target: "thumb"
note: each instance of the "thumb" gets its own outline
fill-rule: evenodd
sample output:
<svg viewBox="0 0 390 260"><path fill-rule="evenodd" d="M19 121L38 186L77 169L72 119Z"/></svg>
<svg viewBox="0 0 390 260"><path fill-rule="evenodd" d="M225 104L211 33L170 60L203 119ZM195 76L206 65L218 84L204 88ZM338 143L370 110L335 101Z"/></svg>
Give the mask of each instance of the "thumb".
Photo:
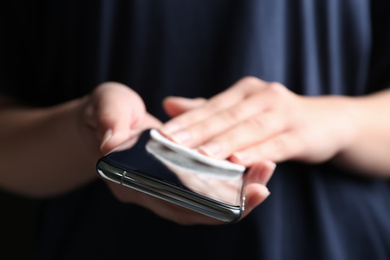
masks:
<svg viewBox="0 0 390 260"><path fill-rule="evenodd" d="M95 122L96 128L96 134L100 143L100 148L103 153L107 153L117 146L131 138L136 132L138 127L141 123L146 113L146 109L142 100L137 93L126 86L119 83L109 82L100 85L91 95L92 118Z"/></svg>
<svg viewBox="0 0 390 260"><path fill-rule="evenodd" d="M146 113L143 121L137 128L131 131L131 135L126 138L121 138L118 134L113 137L113 133L112 129L108 129L102 139L100 150L105 154L106 154L115 150L119 150L118 151L127 149L133 146L138 139L138 138L142 133L143 131L148 130L152 128L160 128L162 125L161 121L160 121L149 113Z"/></svg>
<svg viewBox="0 0 390 260"><path fill-rule="evenodd" d="M206 102L206 99L202 98L195 98L173 97L166 97L163 102L163 106L166 112L170 117L174 117L179 115L183 113L201 106Z"/></svg>
<svg viewBox="0 0 390 260"><path fill-rule="evenodd" d="M140 122L142 122L145 115L145 109L138 107L133 104L132 106L121 109L117 107L111 107L106 109L110 109L112 114L116 115L109 118L105 117L101 117L101 123L102 133L104 130L104 134L101 139L100 150L105 154L111 151L118 146L124 142L128 142L139 134L139 126Z"/></svg>

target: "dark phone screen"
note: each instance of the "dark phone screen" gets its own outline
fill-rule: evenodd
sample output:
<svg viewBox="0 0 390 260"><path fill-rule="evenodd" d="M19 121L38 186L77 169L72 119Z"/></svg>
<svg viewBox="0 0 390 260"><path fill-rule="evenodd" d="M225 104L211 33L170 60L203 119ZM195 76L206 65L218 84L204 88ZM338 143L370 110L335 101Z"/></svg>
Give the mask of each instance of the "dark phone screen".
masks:
<svg viewBox="0 0 390 260"><path fill-rule="evenodd" d="M105 160L111 164L127 171L132 171L163 182L173 184L174 186L189 190L198 194L215 200L224 203L235 206L241 205L241 194L243 182L243 173L238 171L222 169L206 164L170 149L164 145L150 138L149 130L143 133L137 142L132 148L111 153L105 156Z"/></svg>

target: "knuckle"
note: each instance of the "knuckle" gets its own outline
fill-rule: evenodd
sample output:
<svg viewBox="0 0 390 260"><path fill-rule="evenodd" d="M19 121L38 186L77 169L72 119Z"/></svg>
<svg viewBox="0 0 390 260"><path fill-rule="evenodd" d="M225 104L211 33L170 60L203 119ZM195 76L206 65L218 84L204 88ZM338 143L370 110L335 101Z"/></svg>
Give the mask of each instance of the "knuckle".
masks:
<svg viewBox="0 0 390 260"><path fill-rule="evenodd" d="M226 100L224 94L222 93L219 94L213 97L208 101L205 103L202 109L202 111L207 113L220 111L225 108L226 104Z"/></svg>
<svg viewBox="0 0 390 260"><path fill-rule="evenodd" d="M288 151L289 147L288 149L286 142L283 138L277 137L273 139L272 140L270 144L270 151L271 149L274 157L273 159L277 162L282 161L284 161L289 159L293 159L291 157L290 151Z"/></svg>
<svg viewBox="0 0 390 260"><path fill-rule="evenodd" d="M298 135L296 139L300 141L296 141L296 144L298 145L295 145L289 149L291 149L292 158L293 157L300 160L304 159L305 155L309 154L313 154L314 151L313 151L311 143L313 142L309 141L306 137L300 136ZM298 144L299 142L299 146Z"/></svg>
<svg viewBox="0 0 390 260"><path fill-rule="evenodd" d="M267 89L271 94L279 96L285 94L287 89L285 86L278 82L270 82L267 87Z"/></svg>
<svg viewBox="0 0 390 260"><path fill-rule="evenodd" d="M265 123L262 117L260 116L256 116L251 118L248 120L249 125L255 129L256 129L256 132L261 131L263 131L264 130L266 126L265 127Z"/></svg>
<svg viewBox="0 0 390 260"><path fill-rule="evenodd" d="M240 79L235 86L236 89L243 92L245 95L249 95L257 91L263 87L265 82L260 79L253 76L247 76L245 77Z"/></svg>
<svg viewBox="0 0 390 260"><path fill-rule="evenodd" d="M275 148L276 152L281 153L286 153L286 150L287 146L285 140L284 140L281 138L274 138L273 141L273 145Z"/></svg>
<svg viewBox="0 0 390 260"><path fill-rule="evenodd" d="M279 159L286 160L294 159L298 159L298 158L301 153L305 148L305 145L300 142L297 142L297 140L293 140L291 139L292 137L283 136L283 137L280 136L273 139L272 143L274 147L274 153L278 155Z"/></svg>
<svg viewBox="0 0 390 260"><path fill-rule="evenodd" d="M225 122L230 122L234 123L240 121L243 114L243 112L238 108L234 108L236 109L230 109L226 110L221 113L222 120L227 121Z"/></svg>
<svg viewBox="0 0 390 260"><path fill-rule="evenodd" d="M241 83L249 85L254 85L254 86L258 85L263 82L263 81L256 77L252 76L247 76L245 77L240 80L241 82Z"/></svg>

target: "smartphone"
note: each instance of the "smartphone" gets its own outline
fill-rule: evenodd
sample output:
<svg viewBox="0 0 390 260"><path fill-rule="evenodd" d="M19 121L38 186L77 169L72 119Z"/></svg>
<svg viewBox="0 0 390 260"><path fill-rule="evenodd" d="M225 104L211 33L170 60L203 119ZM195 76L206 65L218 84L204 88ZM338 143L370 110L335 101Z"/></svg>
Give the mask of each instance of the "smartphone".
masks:
<svg viewBox="0 0 390 260"><path fill-rule="evenodd" d="M141 134L135 145L128 149L115 151L104 156L97 161L97 172L104 178L127 187L147 194L219 220L228 223L237 221L240 217L244 207L243 188L245 171L221 168L201 161L189 155L173 149L151 138L149 129Z"/></svg>

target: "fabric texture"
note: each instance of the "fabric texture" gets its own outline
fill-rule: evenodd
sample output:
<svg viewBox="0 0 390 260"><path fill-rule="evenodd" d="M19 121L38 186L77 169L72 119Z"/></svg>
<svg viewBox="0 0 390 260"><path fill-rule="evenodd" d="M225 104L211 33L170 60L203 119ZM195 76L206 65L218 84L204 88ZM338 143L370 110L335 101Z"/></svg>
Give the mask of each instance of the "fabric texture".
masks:
<svg viewBox="0 0 390 260"><path fill-rule="evenodd" d="M248 0L244 1L200 0L157 1L147 0L105 0L87 1L67 0L35 2L37 1L3 1L0 5L0 94L12 96L37 106L48 106L86 95L98 84L107 81L117 81L132 87L144 100L148 111L163 121L168 119L161 107L161 102L165 96L203 97L207 98L220 92L242 77L250 75L269 81L279 81L297 94L313 96L330 94L357 96L367 94L390 87L390 29L389 2L384 0L317 0ZM140 255L146 259L263 259L267 260L306 259L390 259L390 181L358 176L342 170L330 164L308 165L295 162L286 162L279 164L269 183L270 197L241 222L232 225L212 226L180 226L158 217L146 209L117 201L103 181L99 180L68 194L39 202L36 247L36 259L128 259Z"/></svg>

